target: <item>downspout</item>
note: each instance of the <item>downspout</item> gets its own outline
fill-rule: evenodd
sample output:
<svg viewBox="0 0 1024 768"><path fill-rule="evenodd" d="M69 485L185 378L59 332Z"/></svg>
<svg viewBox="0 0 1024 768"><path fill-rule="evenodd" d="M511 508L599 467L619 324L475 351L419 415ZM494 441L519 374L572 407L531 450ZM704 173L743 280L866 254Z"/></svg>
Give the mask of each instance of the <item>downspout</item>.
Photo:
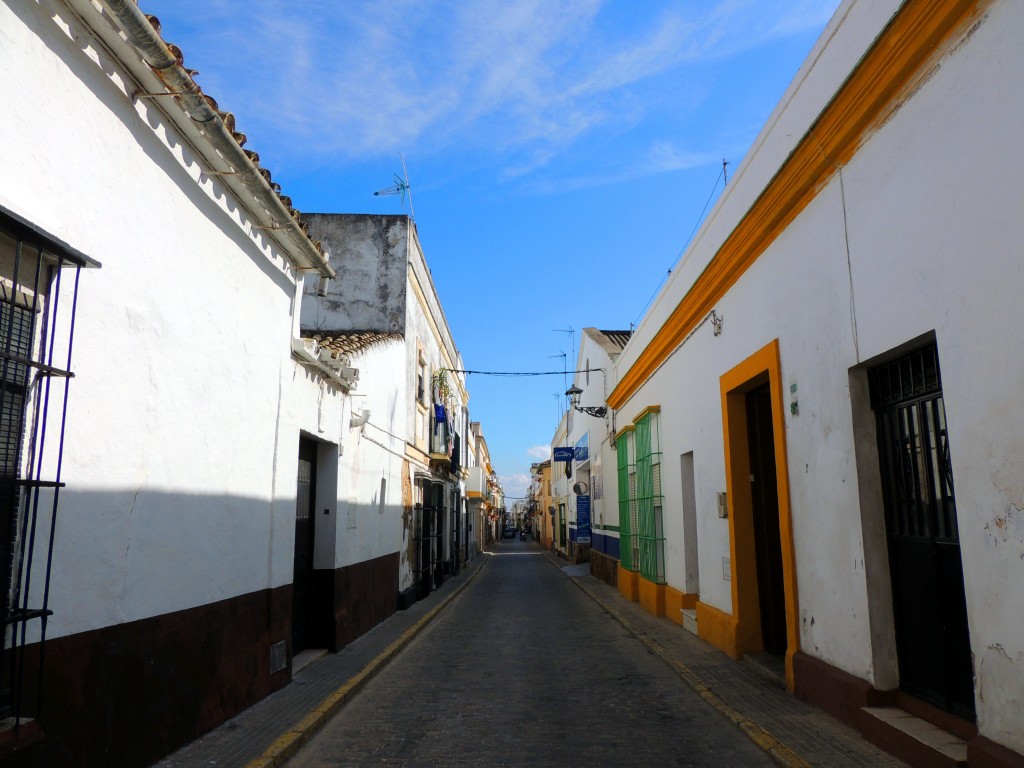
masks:
<svg viewBox="0 0 1024 768"><path fill-rule="evenodd" d="M258 210L254 212L268 230L280 232L295 249L294 260L299 268L315 270L324 277L335 277L335 272L320 249L306 234L300 213L279 196L267 170L258 167L258 155L244 151L241 146L245 139L239 134L237 140L233 132L234 116L217 110L215 101L204 94L183 65L180 55L166 44L159 34L157 21L151 22L132 0L100 0L122 28L129 42L137 48L148 65L180 103L192 120L202 125L206 137L230 166L230 173L220 173L226 184L237 193L240 188L252 194L269 215L265 220Z"/></svg>

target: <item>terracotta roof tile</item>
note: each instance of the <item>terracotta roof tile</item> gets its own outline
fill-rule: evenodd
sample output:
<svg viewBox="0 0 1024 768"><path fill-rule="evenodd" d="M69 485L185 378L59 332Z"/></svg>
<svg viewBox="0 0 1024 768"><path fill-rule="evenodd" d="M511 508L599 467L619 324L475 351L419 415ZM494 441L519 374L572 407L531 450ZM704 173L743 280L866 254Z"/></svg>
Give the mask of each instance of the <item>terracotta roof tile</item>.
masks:
<svg viewBox="0 0 1024 768"><path fill-rule="evenodd" d="M305 331L302 336L314 339L323 347L349 355L367 350L372 347L392 341L399 341L403 338L400 333L372 331L335 332L331 333L313 332Z"/></svg>
<svg viewBox="0 0 1024 768"><path fill-rule="evenodd" d="M620 349L624 348L629 339L632 334L632 331L626 330L600 330L599 332L605 336L608 340L614 344Z"/></svg>
<svg viewBox="0 0 1024 768"><path fill-rule="evenodd" d="M170 51L195 85L196 89L223 122L226 128L241 149L247 143L247 135L236 130L235 117L232 113L221 110L215 99L203 92L194 77L199 71L185 67L183 54L179 47L163 38L160 20L155 15L145 14L148 22ZM259 156L256 152L242 149L273 191L280 199L285 208L305 235L309 237L308 225L303 219L301 212L294 208L290 198L281 194L281 186L272 180L270 171L259 166ZM326 258L321 241L310 239L317 251Z"/></svg>

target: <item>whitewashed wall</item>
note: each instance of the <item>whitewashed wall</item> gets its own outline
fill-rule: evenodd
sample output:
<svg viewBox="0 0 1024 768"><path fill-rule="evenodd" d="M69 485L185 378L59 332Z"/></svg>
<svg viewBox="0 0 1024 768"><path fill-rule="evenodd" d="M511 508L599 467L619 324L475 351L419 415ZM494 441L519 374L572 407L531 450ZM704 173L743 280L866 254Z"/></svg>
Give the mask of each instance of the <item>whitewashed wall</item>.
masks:
<svg viewBox="0 0 1024 768"><path fill-rule="evenodd" d="M613 439L611 410L606 417L595 417L575 410L571 417L572 431L565 445L574 446L586 433L589 441L589 460L584 469L588 483L591 500L591 524L595 532L618 538L617 532L604 530L604 525L618 525L617 497L608 495L608 488L615 490L616 484L610 486L604 481L603 472L610 466L614 472L616 456L610 447ZM583 406L599 407L604 405L608 393L611 379L612 363L605 349L584 329L580 337L580 344L575 367L577 371L590 369L589 381L586 373L575 373L574 384L583 390L579 404ZM602 498L595 498L595 478L598 473L602 473L601 487L603 491ZM578 479L574 464L574 474L569 487ZM575 498L570 506L575 520Z"/></svg>
<svg viewBox="0 0 1024 768"><path fill-rule="evenodd" d="M376 345L352 357L352 365L360 370L359 384L349 396L352 413L358 416L365 408L371 412L366 425L350 429L346 420L338 490L339 506L336 559L332 567L351 565L399 551L403 540L402 482L405 469L405 437L410 430L404 400L412 396L403 386L404 376L395 376L405 365L407 344L398 340ZM385 480L383 504L381 496L381 479Z"/></svg>
<svg viewBox="0 0 1024 768"><path fill-rule="evenodd" d="M82 272L72 388L63 470L64 490L56 539L49 636L54 637L186 608L290 582L298 431L316 427L294 382L303 375L291 359L289 344L295 277L274 242L248 236L246 214L215 179L200 176L201 164L151 100L131 101L131 83L65 9L45 2L0 6L0 68L17 76L0 78L0 99L11 107L0 122L0 203L103 262L103 269Z"/></svg>
<svg viewBox="0 0 1024 768"><path fill-rule="evenodd" d="M1024 593L1012 586L1024 583L1024 493L1019 468L1024 456L1024 419L1018 402L1024 367L1013 340L1024 325L1024 269L1018 253L1024 230L1019 211L1024 195L1024 160L1018 148L1024 105L1014 94L1024 72L1024 9L1018 3L998 2L964 44L952 51L930 77L769 248L715 308L725 318L721 337L714 337L710 323L701 329L619 410L625 416L652 404L661 404L669 584L679 585L680 497L679 454L694 450L699 527L701 600L731 612L730 584L723 578L722 558L728 556L728 522L715 514L715 493L726 489L718 377L775 338L780 338L783 383L798 383L799 415L785 414L803 651L885 688L896 684L891 624L879 626L888 605L889 580L865 576L865 555L884 558L884 540L871 530L882 510L863 509L857 485L872 467L856 465L853 424L873 419L862 403L851 407L850 370L932 330L937 339L951 440L981 734L1020 751L1024 745L1018 722L1024 695ZM793 136L801 136L829 93L820 83L838 81L834 61L850 62L872 21L885 20L875 3L846 3L840 11L849 21L826 34L784 99L690 255L619 361L619 376L632 363L731 226L767 180ZM849 239L849 269L844 232L844 197Z"/></svg>

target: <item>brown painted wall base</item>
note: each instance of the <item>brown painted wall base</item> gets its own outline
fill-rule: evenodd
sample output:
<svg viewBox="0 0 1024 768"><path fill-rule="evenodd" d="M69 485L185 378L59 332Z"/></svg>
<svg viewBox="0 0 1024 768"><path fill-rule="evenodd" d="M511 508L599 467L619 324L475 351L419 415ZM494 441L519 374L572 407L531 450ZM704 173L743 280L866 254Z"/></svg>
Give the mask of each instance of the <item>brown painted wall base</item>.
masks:
<svg viewBox="0 0 1024 768"><path fill-rule="evenodd" d="M290 637L291 615L291 584L177 612L46 641L44 686L40 722L45 739L2 760L4 767L78 768L88 766L134 768L149 765L240 712L289 682L289 669L270 675L270 645ZM28 663L38 666L38 645Z"/></svg>
<svg viewBox="0 0 1024 768"><path fill-rule="evenodd" d="M1024 756L992 741L981 735L968 742L968 763L971 768L1024 768Z"/></svg>
<svg viewBox="0 0 1024 768"><path fill-rule="evenodd" d="M319 644L333 652L338 651L396 612L398 608L400 554L396 552L391 554L334 570L314 570L314 600L322 617L317 634Z"/></svg>
<svg viewBox="0 0 1024 768"><path fill-rule="evenodd" d="M866 681L799 651L792 656L796 695L860 731L865 738L880 747L915 765L929 765L929 753L917 755L905 752L891 741L891 734L876 731L876 719L864 716L860 708L868 706L898 706L957 735L968 742L968 765L972 768L1024 768L1024 756L977 734L973 725L942 712L928 712L933 708L923 702L909 701L905 695L897 691L878 691Z"/></svg>
<svg viewBox="0 0 1024 768"><path fill-rule="evenodd" d="M618 559L601 552L595 550L591 550L590 557L590 573L594 577L613 587L617 587L618 567L619 563Z"/></svg>
<svg viewBox="0 0 1024 768"><path fill-rule="evenodd" d="M887 706L894 700L891 695L876 690L866 681L798 650L793 656L793 667L796 696L813 704L841 721L859 728L861 708L867 706Z"/></svg>

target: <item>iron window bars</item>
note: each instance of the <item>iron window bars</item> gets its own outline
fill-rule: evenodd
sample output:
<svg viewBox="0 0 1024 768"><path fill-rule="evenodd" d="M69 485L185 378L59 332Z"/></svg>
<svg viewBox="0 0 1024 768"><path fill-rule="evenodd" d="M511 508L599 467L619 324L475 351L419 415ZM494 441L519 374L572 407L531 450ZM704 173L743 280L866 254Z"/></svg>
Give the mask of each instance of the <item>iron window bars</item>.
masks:
<svg viewBox="0 0 1024 768"><path fill-rule="evenodd" d="M879 442L882 450L883 484L891 502L888 526L891 535L954 542L959 541L953 478L936 346L932 344L870 370L872 406L878 415Z"/></svg>
<svg viewBox="0 0 1024 768"><path fill-rule="evenodd" d="M6 209L0 208L0 624L4 633L3 659L0 663L0 716L17 731L23 722L41 715L46 636L56 522L60 491L63 453L80 269L100 265Z"/></svg>
<svg viewBox="0 0 1024 768"><path fill-rule="evenodd" d="M639 528L637 516L635 451L632 431L620 435L617 440L617 467L620 537L620 561L623 568L633 571L639 570L639 547L638 538Z"/></svg>
<svg viewBox="0 0 1024 768"><path fill-rule="evenodd" d="M620 561L624 569L640 572L643 578L658 584L665 583L664 533L662 507L661 460L658 412L652 411L647 413L628 431L620 435L616 442L620 537Z"/></svg>
<svg viewBox="0 0 1024 768"><path fill-rule="evenodd" d="M638 527L633 530L639 539L640 571L643 578L658 584L665 584L664 532L663 527L661 473L661 460L658 412L648 412L638 421L634 432L638 486L636 493Z"/></svg>

